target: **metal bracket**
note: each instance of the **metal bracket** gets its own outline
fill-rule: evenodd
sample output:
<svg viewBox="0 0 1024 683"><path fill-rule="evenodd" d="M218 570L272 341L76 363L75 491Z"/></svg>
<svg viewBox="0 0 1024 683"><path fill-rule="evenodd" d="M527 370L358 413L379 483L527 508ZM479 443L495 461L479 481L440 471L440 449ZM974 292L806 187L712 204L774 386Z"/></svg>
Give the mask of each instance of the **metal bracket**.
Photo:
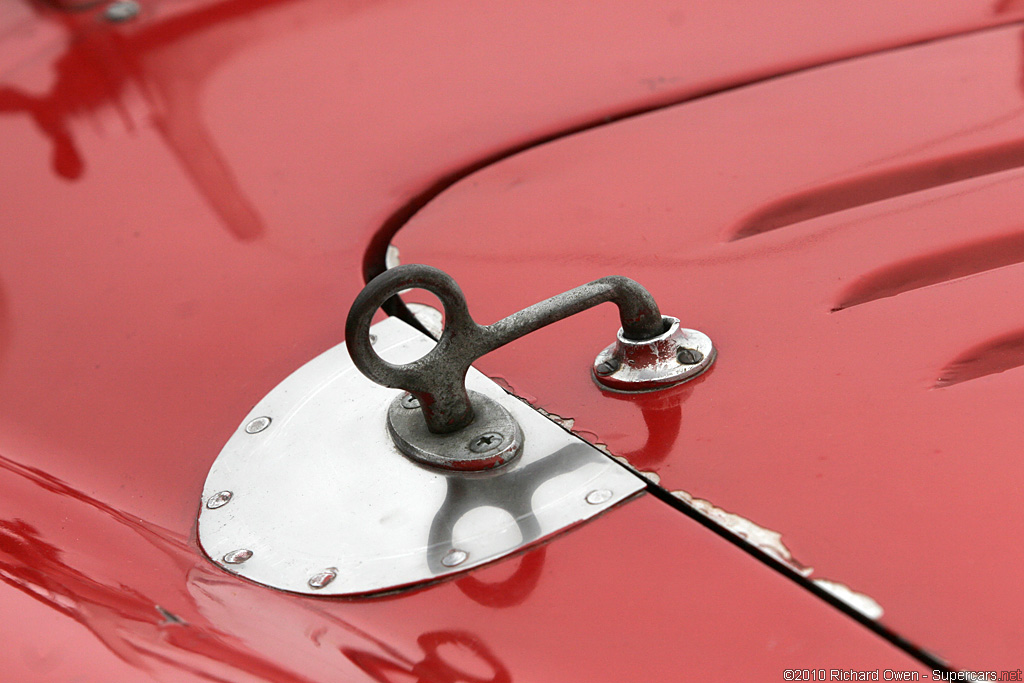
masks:
<svg viewBox="0 0 1024 683"><path fill-rule="evenodd" d="M674 386L700 375L711 366L718 354L710 338L699 331L680 327L678 319L666 316L668 327L663 333L651 339L639 341L628 339L620 332L615 343L607 347L598 354L593 366L594 377L605 389L628 393L657 390Z"/></svg>
<svg viewBox="0 0 1024 683"><path fill-rule="evenodd" d="M219 454L207 477L198 522L199 544L210 559L226 570L272 588L313 595L372 595L430 582L505 556L600 513L643 490L645 482L470 368L466 377L471 396L480 395L500 406L522 430L520 456L487 472L466 473L427 467L402 456L388 433L383 415L396 407L419 418L418 410L400 407L404 393L372 383L357 370L343 344L320 355L287 378L254 407ZM399 320L391 317L372 327L373 349L395 362L409 362L433 348L434 342Z"/></svg>
<svg viewBox="0 0 1024 683"><path fill-rule="evenodd" d="M716 354L710 339L698 331L680 329L678 319L662 316L651 294L635 281L618 275L602 278L541 302L486 327L473 321L460 288L450 276L435 268L420 264L400 265L374 278L355 299L346 322L346 342L356 367L375 383L409 391L407 403L393 405L388 414L390 431L401 451L414 460L446 469L481 470L501 466L515 459L518 440L501 409L490 404L484 396L471 400L465 386L466 371L477 358L535 330L604 302L617 304L622 325L616 343L602 351L594 365L594 377L602 387L615 391L648 391L671 387L696 376L713 364ZM374 313L390 298L409 288L421 288L436 294L445 308L445 326L435 348L421 358L402 366L383 360L371 347L369 329ZM473 438L493 434L487 454L473 447L467 456L465 430L473 424ZM408 411L413 400L421 410L422 422Z"/></svg>
<svg viewBox="0 0 1024 683"><path fill-rule="evenodd" d="M420 411L418 399L407 393L395 399L389 407L387 418L388 430L399 449L409 457L424 464L456 471L481 471L495 468L512 461L519 455L524 439L522 431L513 416L498 403L477 392L469 391L469 397L475 416L472 429L463 434L435 434L429 431Z"/></svg>

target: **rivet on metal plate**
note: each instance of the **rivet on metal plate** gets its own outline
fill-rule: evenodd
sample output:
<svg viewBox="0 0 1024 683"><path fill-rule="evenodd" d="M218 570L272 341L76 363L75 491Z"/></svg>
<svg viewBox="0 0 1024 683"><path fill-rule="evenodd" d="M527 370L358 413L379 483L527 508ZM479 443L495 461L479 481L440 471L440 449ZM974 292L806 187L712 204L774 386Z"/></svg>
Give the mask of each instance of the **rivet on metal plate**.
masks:
<svg viewBox="0 0 1024 683"><path fill-rule="evenodd" d="M233 496L232 491L220 491L212 496L207 500L206 507L209 509L217 509L227 504Z"/></svg>
<svg viewBox="0 0 1024 683"><path fill-rule="evenodd" d="M468 553L458 549L452 549L442 558L441 563L447 567L455 567L465 562L468 558Z"/></svg>
<svg viewBox="0 0 1024 683"><path fill-rule="evenodd" d="M270 417L262 416L253 419L245 425L245 430L247 434L256 434L265 430L270 425L272 421Z"/></svg>
<svg viewBox="0 0 1024 683"><path fill-rule="evenodd" d="M331 567L314 575L308 582L309 587L315 590L321 590L337 578L338 572L337 568Z"/></svg>
<svg viewBox="0 0 1024 683"><path fill-rule="evenodd" d="M238 549L224 554L222 559L224 563L235 565L244 563L253 556L253 551L248 549Z"/></svg>
<svg viewBox="0 0 1024 683"><path fill-rule="evenodd" d="M609 501L613 496L612 491L605 489L595 490L587 494L586 498L586 502L592 505L600 505Z"/></svg>

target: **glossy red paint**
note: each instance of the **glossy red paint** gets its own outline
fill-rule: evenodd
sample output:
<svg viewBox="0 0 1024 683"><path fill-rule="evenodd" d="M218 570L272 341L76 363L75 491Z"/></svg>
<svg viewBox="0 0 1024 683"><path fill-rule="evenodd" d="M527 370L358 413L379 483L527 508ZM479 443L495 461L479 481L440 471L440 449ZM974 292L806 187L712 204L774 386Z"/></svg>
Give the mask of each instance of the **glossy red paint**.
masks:
<svg viewBox="0 0 1024 683"><path fill-rule="evenodd" d="M19 623L6 625L5 671L24 680L58 678L74 664L83 678L123 680L125 664L167 680L308 680L403 667L430 681L454 678L435 655L447 648L500 660L512 678L562 680L576 677L550 629L574 629L573 650L597 668L591 678L648 665L654 674L710 675L712 663L777 680L763 662L903 666L902 655L810 596L651 500L638 502L521 560L519 578L498 594L486 583L504 577L499 567L411 596L376 602L314 602L259 589L220 573L200 559L191 532L206 469L248 408L288 373L340 339L345 309L362 284L360 269L419 200L452 177L535 140L744 82L857 54L1021 19L1020 3L961 2L888 3L883 14L856 1L818 8L794 2L728 4L592 3L584 15L542 3L329 2L325 0L144 1L139 20L113 26L101 21L102 7L71 13L44 4L7 2L0 15L0 383L0 435L4 611L18 610ZM679 425L674 406L652 405L644 415L671 431ZM493 607L522 593L529 579L536 595L495 614ZM676 622L700 618L690 652ZM679 562L691 562L693 590L678 590ZM61 651L41 647L56 632L67 638ZM490 607L456 599L463 587ZM632 584L642 564L652 572Z"/></svg>
<svg viewBox="0 0 1024 683"><path fill-rule="evenodd" d="M132 678L148 673L159 680L261 680L279 682L333 680L407 681L456 681L673 680L681 676L741 680L779 678L791 666L923 670L919 663L745 553L648 495L521 556L420 591L374 600L315 599L273 591L227 575L198 555L191 539L123 513L39 471L1 459L0 480L7 501L31 511L32 522L6 518L0 525L0 574L8 586L0 593L6 606L34 598L12 636L19 647L7 650L4 672L15 680L46 680L46 665L65 670L79 655L97 666L93 680L108 680L127 664L135 669ZM79 623L81 631L60 630L68 640L56 651L43 635L54 614L37 614L40 604ZM105 659L93 643L96 638L109 649Z"/></svg>
<svg viewBox="0 0 1024 683"><path fill-rule="evenodd" d="M448 271L463 285L474 316L483 323L608 271L631 276L651 289L663 311L712 336L721 351L716 365L697 381L663 394L626 396L601 393L586 373L595 354L609 341L613 311L583 315L497 351L477 364L544 408L564 416L643 470L657 470L666 489L682 490L775 531L813 577L839 581L877 601L885 609L882 624L968 670L1016 669L1024 659L1020 491L1024 490L1020 404L1024 380L1022 227L1024 204L1024 30L1010 27L865 58L720 94L539 147L472 175L428 204L396 237L406 262L424 261Z"/></svg>

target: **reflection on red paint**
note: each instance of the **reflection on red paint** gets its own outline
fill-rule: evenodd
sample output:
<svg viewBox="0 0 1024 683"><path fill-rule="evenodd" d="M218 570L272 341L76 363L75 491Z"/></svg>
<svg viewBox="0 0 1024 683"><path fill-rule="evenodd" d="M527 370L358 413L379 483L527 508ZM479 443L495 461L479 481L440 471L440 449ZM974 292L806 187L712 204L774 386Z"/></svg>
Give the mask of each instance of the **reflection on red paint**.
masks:
<svg viewBox="0 0 1024 683"><path fill-rule="evenodd" d="M479 604L489 607L504 608L522 604L537 586L543 570L546 547L542 546L519 557L517 567L511 576L504 580L492 583L485 582L473 575L467 575L454 583L465 595Z"/></svg>
<svg viewBox="0 0 1024 683"><path fill-rule="evenodd" d="M0 580L82 624L118 657L128 664L142 671L156 673L165 666L210 680L221 680L210 670L220 668L223 662L230 662L233 668L268 681L306 683L309 679L281 668L249 651L232 644L234 637L201 624L192 625L157 604L145 594L120 584L114 585L94 580L63 561L59 549L45 541L34 527L19 520L0 520Z"/></svg>
<svg viewBox="0 0 1024 683"><path fill-rule="evenodd" d="M138 27L109 25L99 21L94 12L70 14L28 2L40 19L60 26L66 35L66 51L54 62L55 78L48 92L39 96L10 85L0 85L0 115L27 114L43 136L51 140L53 173L69 181L81 179L89 166L76 142L70 122L77 117L92 115L105 108L115 108L128 131L137 124L124 101L130 96L141 96L146 108L145 119L158 130L187 175L228 230L239 240L253 240L265 232L262 217L242 190L234 173L203 124L199 99L207 76L252 37L232 26L243 20L250 22L249 33L260 31L250 23L256 13L294 0L262 0L258 2L224 1L159 20L140 22ZM189 77L182 79L183 65Z"/></svg>
<svg viewBox="0 0 1024 683"><path fill-rule="evenodd" d="M243 644L236 636L212 627L194 604L167 608L149 591L153 586L134 588L101 576L89 575L68 562L63 551L45 538L39 527L17 518L0 519L0 581L83 625L120 659L141 671L157 674L163 669L187 673L206 680L223 680L217 672L227 670L249 674L267 682L306 683L311 679L283 668ZM127 530L138 548L137 555L129 561L143 574L161 565L165 572L167 559L181 578L175 585L184 586L189 568L196 567L209 574L217 571L197 558L194 550L181 538L113 508L39 470L18 464L0 455L0 498L16 498L26 483L38 495L59 497L35 512L41 517L41 510L53 510L57 518L82 520L99 512L104 525L104 540L111 544ZM75 516L64 517L59 508L72 502Z"/></svg>
<svg viewBox="0 0 1024 683"><path fill-rule="evenodd" d="M415 663L382 657L365 651L345 648L341 651L355 664L379 683L390 683L407 680L407 676L413 676L418 683L512 683L511 675L505 666L480 639L468 632L448 630L425 633L416 640L424 652L424 658Z"/></svg>
<svg viewBox="0 0 1024 683"><path fill-rule="evenodd" d="M1024 31L1021 31L1020 36L1021 43L1022 47L1022 53L1020 68L1021 74L1019 84L1021 91L1024 92ZM1024 7L1024 2L1019 2L1020 7Z"/></svg>
<svg viewBox="0 0 1024 683"><path fill-rule="evenodd" d="M656 392L637 394L619 394L604 392L609 398L627 401L639 408L644 422L646 434L644 443L632 450L613 453L625 459L633 466L642 470L654 469L665 460L679 437L683 421L683 406L690 398L702 382L716 369L713 365L703 375L681 386L665 392ZM594 435L594 439L600 438Z"/></svg>
<svg viewBox="0 0 1024 683"><path fill-rule="evenodd" d="M1024 330L1017 330L985 341L964 352L945 366L941 371L934 385L935 388L941 388L1003 372L1024 366Z"/></svg>
<svg viewBox="0 0 1024 683"><path fill-rule="evenodd" d="M10 321L10 317L5 289L1 280L0 282L0 367L2 367L11 334Z"/></svg>
<svg viewBox="0 0 1024 683"><path fill-rule="evenodd" d="M1024 0L998 0L993 7L993 12L996 14L1007 14L1019 12L1024 10Z"/></svg>
<svg viewBox="0 0 1024 683"><path fill-rule="evenodd" d="M633 394L610 392L601 392L608 397L632 403L639 408L645 425L646 436L643 444L638 448L628 451L614 453L615 456L622 457L639 469L650 469L664 460L679 436L682 422L682 406L690 397L698 385L715 369L713 365L704 375L670 391ZM602 438L592 431L574 428L575 418L556 415L538 407L539 399L513 386L504 378L497 376L489 376L506 391L524 400L540 410L548 417L564 428L583 439L592 443L598 443Z"/></svg>
<svg viewBox="0 0 1024 683"><path fill-rule="evenodd" d="M41 133L50 139L53 147L52 156L52 166L57 175L69 180L75 180L82 176L84 169L84 163L69 130L66 119L53 105L53 95L37 96L22 92L10 86L0 86L0 114L25 113L29 115Z"/></svg>
<svg viewBox="0 0 1024 683"><path fill-rule="evenodd" d="M118 658L141 672L161 678L171 672L202 680L236 680L240 674L274 683L310 683L350 661L379 681L390 672L402 672L432 683L504 683L512 681L506 667L479 638L467 632L441 631L424 633L417 640L425 655L419 662L402 660L396 649L332 614L324 602L306 601L244 582L207 563L187 540L108 505L42 471L0 456L0 499L16 505L19 500L34 500L31 523L10 512L0 522L0 581L81 624ZM127 544L135 551L105 572L85 569L97 543L102 543L101 556ZM317 657L295 657L292 664L280 664L268 641L290 651L310 647ZM282 628L267 630L261 619L252 619L251 607L258 604L260 612L276 614ZM85 534L85 550L66 543L60 533ZM542 551L519 577L538 571L543 559ZM124 567L131 567L132 586L124 585ZM532 590L535 578L516 578ZM331 639L337 649L323 649ZM382 654L371 654L367 646Z"/></svg>

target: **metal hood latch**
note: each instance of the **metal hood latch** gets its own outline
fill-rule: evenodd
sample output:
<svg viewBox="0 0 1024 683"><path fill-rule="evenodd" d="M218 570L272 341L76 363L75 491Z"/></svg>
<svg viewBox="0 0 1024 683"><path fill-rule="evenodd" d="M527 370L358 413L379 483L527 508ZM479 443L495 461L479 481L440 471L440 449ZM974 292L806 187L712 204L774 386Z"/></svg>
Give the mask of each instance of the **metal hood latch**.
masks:
<svg viewBox="0 0 1024 683"><path fill-rule="evenodd" d="M399 266L372 281L354 302L346 327L346 342L323 353L288 377L253 408L217 457L206 480L198 522L199 542L210 559L230 572L273 588L314 595L372 595L423 584L501 558L594 516L642 491L645 481L515 397L470 366L476 358L524 334L603 301L618 303L623 323L617 342L601 352L591 372L608 389L667 386L697 375L715 359L710 340L661 315L647 292L627 278L606 278L538 304L490 326L478 326L469 315L462 293L448 275L427 266ZM447 323L438 342L393 317L371 326L372 315L389 297L414 286L436 293L444 305Z"/></svg>

